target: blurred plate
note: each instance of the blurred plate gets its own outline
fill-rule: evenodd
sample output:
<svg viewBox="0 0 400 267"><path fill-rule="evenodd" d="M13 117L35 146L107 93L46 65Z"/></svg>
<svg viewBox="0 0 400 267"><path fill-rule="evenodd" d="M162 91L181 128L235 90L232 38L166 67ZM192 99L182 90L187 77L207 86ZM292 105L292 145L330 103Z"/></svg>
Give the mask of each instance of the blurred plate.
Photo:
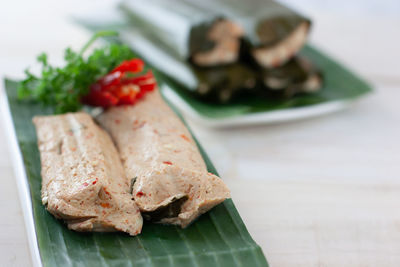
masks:
<svg viewBox="0 0 400 267"><path fill-rule="evenodd" d="M219 128L241 126L261 124L269 124L293 121L325 115L342 110L350 106L355 101L351 100L345 100L333 101L320 104L316 104L311 106L284 109L280 110L270 111L251 113L239 115L235 115L228 117L214 118L203 114L194 108L172 88L168 85L164 84L162 87L162 93L167 100L173 103L178 108L180 112L186 115L186 117L204 126L212 128Z"/></svg>

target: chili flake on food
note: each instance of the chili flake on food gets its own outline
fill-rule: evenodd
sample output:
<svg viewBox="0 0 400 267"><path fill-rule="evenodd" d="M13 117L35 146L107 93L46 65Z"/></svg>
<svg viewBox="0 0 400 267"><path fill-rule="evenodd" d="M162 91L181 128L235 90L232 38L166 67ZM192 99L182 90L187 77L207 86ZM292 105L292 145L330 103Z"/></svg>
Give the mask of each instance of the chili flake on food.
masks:
<svg viewBox="0 0 400 267"><path fill-rule="evenodd" d="M188 138L185 134L181 134L180 136L185 140L189 142L190 142L189 136Z"/></svg>
<svg viewBox="0 0 400 267"><path fill-rule="evenodd" d="M101 203L100 205L104 208L109 208L112 206L108 203Z"/></svg>
<svg viewBox="0 0 400 267"><path fill-rule="evenodd" d="M138 197L144 196L145 194L141 191L140 191L135 195Z"/></svg>

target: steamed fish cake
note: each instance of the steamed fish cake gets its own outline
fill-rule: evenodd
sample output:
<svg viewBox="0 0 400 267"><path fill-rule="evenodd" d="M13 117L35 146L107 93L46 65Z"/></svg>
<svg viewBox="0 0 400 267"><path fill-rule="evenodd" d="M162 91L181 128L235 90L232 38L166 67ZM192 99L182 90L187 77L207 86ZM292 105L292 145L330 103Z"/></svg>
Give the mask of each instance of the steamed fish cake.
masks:
<svg viewBox="0 0 400 267"><path fill-rule="evenodd" d="M140 234L142 226L142 218L139 210L132 198L129 191L129 181L126 177L117 151L112 141L106 132L97 126L88 114L81 112L52 116L40 116L33 119L36 128L42 168L42 201L48 211L58 218L64 220L70 229L78 231L123 231L133 235Z"/></svg>
<svg viewBox="0 0 400 267"><path fill-rule="evenodd" d="M145 218L156 222L176 224L185 227L200 215L230 197L229 190L220 178L208 172L205 164L195 142L186 128L181 121L163 100L157 90L147 94L143 99L132 106L112 107L98 117L99 123L109 132L117 146L127 177L131 179L132 187L132 195Z"/></svg>

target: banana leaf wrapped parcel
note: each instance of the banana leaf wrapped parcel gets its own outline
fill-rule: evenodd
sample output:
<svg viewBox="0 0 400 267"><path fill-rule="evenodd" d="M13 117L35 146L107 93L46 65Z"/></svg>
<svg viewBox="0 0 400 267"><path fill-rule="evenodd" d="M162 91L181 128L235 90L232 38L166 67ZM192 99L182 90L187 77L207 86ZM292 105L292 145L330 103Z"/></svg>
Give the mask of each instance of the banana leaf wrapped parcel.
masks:
<svg viewBox="0 0 400 267"><path fill-rule="evenodd" d="M212 66L231 63L237 60L239 45L238 39L243 36L250 44L250 53L260 65L269 68L283 65L301 49L307 38L311 24L310 20L293 10L273 0L204 0L200 1L194 0L137 0L122 2L121 9L136 26L140 26L145 31L156 36L160 42L179 58L191 58L196 65L203 66Z"/></svg>
<svg viewBox="0 0 400 267"><path fill-rule="evenodd" d="M202 7L193 2L177 0L153 0L149 1L145 0L137 0L133 1L126 1L121 4L121 9L130 21L138 28L140 28L159 42L176 58L184 60L189 60L199 66L212 66L232 63L238 60L240 45L240 38L243 34L242 28L237 24L226 18L222 17L217 10L207 6Z"/></svg>
<svg viewBox="0 0 400 267"><path fill-rule="evenodd" d="M251 0L247 1L233 0L202 1L186 0L142 0L130 1L126 0L119 7L128 22L128 27L124 28L121 34L122 40L130 45L133 50L164 74L197 96L207 101L222 103L227 103L242 93L289 98L299 93L311 93L319 90L322 86L322 75L306 60L296 57L297 52L302 48L306 40L311 24L310 20L283 5L271 0Z"/></svg>
<svg viewBox="0 0 400 267"><path fill-rule="evenodd" d="M231 19L243 27L245 32L244 37L250 44L249 49L249 53L253 56L257 63L266 68L272 68L281 66L290 60L304 45L308 36L311 24L310 20L292 9L284 5L272 0L248 0L244 1L240 0L202 0L202 1L188 0L193 3L196 2L200 6L213 6L213 8L220 11L222 15Z"/></svg>

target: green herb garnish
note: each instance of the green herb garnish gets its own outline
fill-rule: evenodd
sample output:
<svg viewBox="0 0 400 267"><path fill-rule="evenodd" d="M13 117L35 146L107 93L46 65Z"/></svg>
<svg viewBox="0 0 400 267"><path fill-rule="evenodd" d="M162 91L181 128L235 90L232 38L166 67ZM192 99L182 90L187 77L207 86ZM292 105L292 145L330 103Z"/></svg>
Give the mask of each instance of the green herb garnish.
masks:
<svg viewBox="0 0 400 267"><path fill-rule="evenodd" d="M103 31L95 34L83 47L78 53L69 48L65 50L64 58L66 62L65 66L61 67L55 67L48 64L47 56L44 52L37 57L42 66L41 75L37 76L33 75L28 69L25 72L27 76L25 80L21 81L18 88L18 95L19 99L31 99L42 104L53 108L55 113L61 113L77 111L82 107L81 97L89 93L89 86L105 75L123 61L134 57L133 53L128 46L113 43L98 49L94 49L92 53L85 58L83 54L98 38L118 35L113 31Z"/></svg>

